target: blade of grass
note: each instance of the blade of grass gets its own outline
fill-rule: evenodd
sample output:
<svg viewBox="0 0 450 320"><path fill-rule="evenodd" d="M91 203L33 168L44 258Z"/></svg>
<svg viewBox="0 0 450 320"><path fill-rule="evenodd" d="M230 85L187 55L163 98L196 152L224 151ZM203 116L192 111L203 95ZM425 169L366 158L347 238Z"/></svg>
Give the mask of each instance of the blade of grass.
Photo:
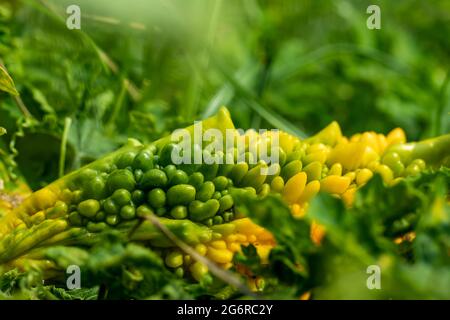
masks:
<svg viewBox="0 0 450 320"><path fill-rule="evenodd" d="M274 112L268 110L261 105L255 101L251 99L245 99L244 102L263 118L275 127L288 133L296 136L303 139L307 137L307 134L288 121L282 117L273 113Z"/></svg>
<svg viewBox="0 0 450 320"><path fill-rule="evenodd" d="M391 56L380 51L373 49L345 43L338 43L340 44L325 45L302 56L294 60L290 63L286 63L281 67L274 69L273 78L277 81L284 81L296 76L303 71L303 68L309 64L316 63L321 60L328 59L340 54L349 54L360 55L372 59L394 71L395 71L401 74L406 74L410 72L409 67L403 64Z"/></svg>
<svg viewBox="0 0 450 320"><path fill-rule="evenodd" d="M65 162L67 147L67 142L72 120L68 117L65 118L63 134L62 136L60 149L59 168L59 177L63 177L65 170Z"/></svg>
<svg viewBox="0 0 450 320"><path fill-rule="evenodd" d="M433 136L437 136L445 133L445 129L444 131L442 127L443 127L442 123L445 118L444 112L445 106L447 102L446 96L447 94L447 89L450 83L450 70L448 70L446 74L446 76L440 88L438 97L439 99L432 123L434 123L433 128L434 126L433 135Z"/></svg>
<svg viewBox="0 0 450 320"><path fill-rule="evenodd" d="M224 83L209 102L207 106L202 114L201 118L205 119L211 116L216 113L221 106L228 105L235 95L235 90L233 86L228 83ZM256 73L255 63L250 62L244 66L235 73L235 77L241 80L242 83L248 84L254 81Z"/></svg>
<svg viewBox="0 0 450 320"><path fill-rule="evenodd" d="M122 82L119 94L118 95L116 102L114 106L110 117L106 125L109 131L113 131L115 121L122 107L125 96L128 81L126 80L128 79L123 79Z"/></svg>
<svg viewBox="0 0 450 320"><path fill-rule="evenodd" d="M243 101L264 119L272 125L277 128L293 135L295 135L301 138L306 138L307 136L305 133L287 120L280 116L264 108L257 100L256 96L250 91L240 84L236 78L228 72L229 71L220 64L217 60L213 58L212 60L215 65L225 78L232 86L237 93L242 97Z"/></svg>
<svg viewBox="0 0 450 320"><path fill-rule="evenodd" d="M90 45L99 58L100 61L106 73L110 71L116 75L119 73L119 69L117 65L95 42L89 35L81 30L76 29L72 30L72 31L77 33L84 42ZM59 13L57 9L51 4L44 0L26 0L28 3L38 10L42 12L65 26L65 21L63 17ZM141 93L133 83L128 78L127 85L127 91L135 102L141 100Z"/></svg>

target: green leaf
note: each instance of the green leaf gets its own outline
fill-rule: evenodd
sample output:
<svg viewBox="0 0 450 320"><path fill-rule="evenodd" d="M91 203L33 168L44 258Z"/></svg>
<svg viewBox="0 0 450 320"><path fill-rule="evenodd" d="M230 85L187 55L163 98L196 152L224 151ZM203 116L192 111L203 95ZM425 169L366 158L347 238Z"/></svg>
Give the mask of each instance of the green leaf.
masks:
<svg viewBox="0 0 450 320"><path fill-rule="evenodd" d="M12 79L6 70L1 64L0 66L0 89L13 95L19 95L19 94L16 89L14 83Z"/></svg>

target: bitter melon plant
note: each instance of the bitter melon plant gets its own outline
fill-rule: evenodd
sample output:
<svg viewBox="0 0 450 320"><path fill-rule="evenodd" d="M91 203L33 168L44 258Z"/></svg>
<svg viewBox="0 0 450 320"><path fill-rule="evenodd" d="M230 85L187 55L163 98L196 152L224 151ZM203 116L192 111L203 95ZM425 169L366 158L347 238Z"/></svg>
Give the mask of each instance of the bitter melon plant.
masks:
<svg viewBox="0 0 450 320"><path fill-rule="evenodd" d="M146 145L132 139L122 148L56 181L31 195L17 208L7 213L0 221L0 264L3 272L17 268L21 270L35 269L46 272L45 277L50 279L63 272L48 254L54 247L90 249L104 239L104 234L114 230L127 242L138 243L156 252L164 262L165 268L177 276L193 283L212 281L207 265L185 251L165 233L164 228L177 239L222 268L246 272L235 265L234 256L249 244L254 246L262 264L267 263L271 251L277 244L271 232L255 223L240 210L237 200L246 197L257 201L269 196L281 199L297 220L307 216L309 203L317 193L327 193L342 199L347 207L351 208L356 190L364 186L374 175L380 175L386 187L393 186L406 177L416 175L427 169L448 165L450 158L450 134L414 143L406 143L405 133L399 127L386 135L370 132L344 137L338 123L334 122L308 139L301 139L284 132L278 132L279 145L274 151L269 147L275 133L270 130L260 134L252 130L237 136L245 144L243 149L234 148L212 155L225 159L235 159L235 163L174 164L171 156L178 145L166 137ZM202 122L203 130L218 129L225 135L225 130L235 128L227 110L223 107L217 115ZM278 152L279 158L276 163L268 163L249 152L251 143L268 147L271 152ZM313 241L318 247L326 230L316 223L312 223L310 234ZM253 277L250 282L252 291L262 286L260 279ZM206 144L193 144L193 153L205 151ZM273 165L275 170L266 176L261 169ZM160 224L155 224L149 217L156 217ZM189 126L188 131L193 132L194 128ZM237 161L242 156L243 161Z"/></svg>

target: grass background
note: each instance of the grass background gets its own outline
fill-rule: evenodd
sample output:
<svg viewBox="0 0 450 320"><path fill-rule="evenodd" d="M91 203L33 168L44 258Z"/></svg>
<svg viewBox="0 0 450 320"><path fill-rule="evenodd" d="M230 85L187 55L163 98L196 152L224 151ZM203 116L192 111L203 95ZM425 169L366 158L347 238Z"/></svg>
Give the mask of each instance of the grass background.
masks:
<svg viewBox="0 0 450 320"><path fill-rule="evenodd" d="M130 136L149 142L175 129L211 115L222 105L228 106L238 128L279 128L304 137L316 132L333 120L338 120L347 136L366 129L385 133L397 126L404 128L410 141L449 132L450 5L448 1L362 1L324 0L280 1L232 0L192 1L122 0L109 1L1 0L0 5L0 58L15 82L21 98L19 102L6 93L0 93L0 126L8 131L1 137L0 146L17 165L34 190L45 185L64 173L73 170L118 147ZM81 30L68 30L65 21L68 16L65 11L69 4L79 4L82 13ZM381 30L369 30L366 26L367 8L372 3L381 7ZM61 153L61 145L66 145L66 152Z"/></svg>
<svg viewBox="0 0 450 320"><path fill-rule="evenodd" d="M15 82L19 98L0 91L0 181L7 183L20 173L34 190L117 148L130 136L148 142L213 114L223 105L228 105L237 128L279 128L303 137L312 134L336 119L346 135L368 130L384 133L401 126L412 141L450 132L450 2L443 0L354 1L334 0L271 1L255 0L132 0L0 0L0 61ZM443 168L437 172L425 172L392 188L385 188L378 176L358 193L354 207L346 210L338 200L319 195L311 204L307 219L293 220L288 210L273 199L247 205L249 216L274 234L278 243L268 268L250 255L241 258L252 270L260 271L267 283L266 298L296 299L303 293L312 291L312 298L449 299L450 210L447 203L450 169ZM116 296L124 298L148 297L150 286L137 293L124 290L116 280L121 276L122 263L102 270L105 255L111 254L112 241L105 241L89 255L88 264L95 275L85 291L67 291L60 287L42 285L28 274L11 273L0 275L0 299L18 293L20 298L99 298L98 284L114 283ZM146 273L145 285L155 279L168 282L169 288L153 298L190 298L204 295L163 271L127 259L128 263ZM366 286L366 267L370 264L381 265L383 290L369 291ZM81 31L66 28L66 7L78 3L82 12ZM308 236L312 218L326 226L327 234L320 247L313 245ZM366 7L376 3L381 9L381 30L368 30ZM393 245L393 237L414 230L415 240ZM78 257L65 247L59 253L62 259ZM129 244L120 243L119 248L125 253Z"/></svg>

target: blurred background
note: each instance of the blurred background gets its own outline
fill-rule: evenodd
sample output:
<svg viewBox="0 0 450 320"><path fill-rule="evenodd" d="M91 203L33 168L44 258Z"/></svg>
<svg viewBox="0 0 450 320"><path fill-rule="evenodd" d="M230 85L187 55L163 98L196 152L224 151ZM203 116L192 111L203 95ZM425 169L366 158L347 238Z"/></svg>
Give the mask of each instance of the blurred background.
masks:
<svg viewBox="0 0 450 320"><path fill-rule="evenodd" d="M0 137L0 151L11 170L18 167L32 188L36 189L118 147L130 136L147 142L213 114L224 104L230 109L236 126L240 128L278 128L303 137L314 133L334 120L338 120L346 136L366 129L386 133L398 125L405 130L410 141L450 132L450 88L450 2L445 0L425 1L340 1L295 0L289 1L183 0L94 0L1 0L0 5L0 59L14 81L20 97L0 92L0 126L8 132ZM81 30L68 30L66 7L75 3L81 8ZM366 7L376 3L381 9L381 30L368 30Z"/></svg>

